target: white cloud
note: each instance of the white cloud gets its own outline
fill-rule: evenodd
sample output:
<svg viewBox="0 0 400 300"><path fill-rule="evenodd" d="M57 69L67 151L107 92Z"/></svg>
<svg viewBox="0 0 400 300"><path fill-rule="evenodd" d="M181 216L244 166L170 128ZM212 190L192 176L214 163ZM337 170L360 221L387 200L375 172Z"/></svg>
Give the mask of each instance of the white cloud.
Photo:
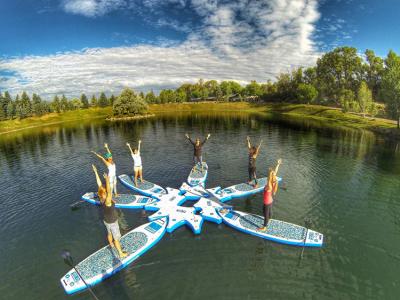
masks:
<svg viewBox="0 0 400 300"><path fill-rule="evenodd" d="M142 89L174 87L186 82L194 82L200 79L235 80L244 83L254 79L263 82L269 79L274 79L280 72L287 71L294 67L312 65L319 55L312 38L315 30L314 24L319 17L317 0L279 0L237 1L233 3L214 0L196 0L186 1L169 0L194 9L202 20L200 28L189 34L186 41L160 45L151 44L103 49L89 49L81 51L47 56L31 56L0 61L0 69L5 69L18 74L0 82L0 86L13 92L24 90L45 95L64 93L70 95L77 95L82 92L91 93L101 91L118 92L125 86ZM158 2L161 7L165 2L158 0L148 0L146 5L151 5L152 9L157 9ZM177 22L172 26L180 26Z"/></svg>
<svg viewBox="0 0 400 300"><path fill-rule="evenodd" d="M95 17L104 15L109 12L118 9L122 7L126 4L125 0L64 0L62 4L63 9L68 13L86 16L87 17Z"/></svg>

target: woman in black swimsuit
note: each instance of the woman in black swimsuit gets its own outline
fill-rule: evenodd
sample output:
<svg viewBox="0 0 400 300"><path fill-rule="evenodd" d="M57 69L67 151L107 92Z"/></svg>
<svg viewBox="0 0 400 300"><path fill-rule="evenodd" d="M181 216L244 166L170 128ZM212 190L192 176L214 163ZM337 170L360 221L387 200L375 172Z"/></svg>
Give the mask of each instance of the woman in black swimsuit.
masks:
<svg viewBox="0 0 400 300"><path fill-rule="evenodd" d="M256 159L259 153L260 147L261 147L262 139L260 142L258 146L252 146L250 141L250 137L248 135L247 139L247 143L249 154L249 162L248 166L249 180L248 184L253 186L257 188L258 184L256 173ZM254 179L254 183L252 183L253 181Z"/></svg>

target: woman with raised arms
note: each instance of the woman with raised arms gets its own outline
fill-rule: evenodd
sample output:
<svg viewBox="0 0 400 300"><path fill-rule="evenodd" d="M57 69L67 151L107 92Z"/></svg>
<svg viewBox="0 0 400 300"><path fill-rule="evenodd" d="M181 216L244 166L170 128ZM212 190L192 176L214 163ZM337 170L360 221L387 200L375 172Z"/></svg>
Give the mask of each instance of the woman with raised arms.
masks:
<svg viewBox="0 0 400 300"><path fill-rule="evenodd" d="M131 153L132 158L134 162L134 181L136 187L137 185L137 181L140 176L140 181L142 184L143 180L142 162L140 150L141 146L141 140L139 140L138 143L138 147L133 150L132 149L129 143L126 143Z"/></svg>
<svg viewBox="0 0 400 300"><path fill-rule="evenodd" d="M259 228L259 230L264 231L266 231L269 220L272 216L273 195L275 195L278 189L278 183L277 174L280 166L282 162L282 159L278 159L275 169L270 168L269 171L268 181L264 188L263 199L263 204L264 222L264 226Z"/></svg>
<svg viewBox="0 0 400 300"><path fill-rule="evenodd" d="M96 181L98 185L98 195L103 211L103 222L107 230L107 238L109 243L111 247L115 247L118 252L120 258L123 258L127 256L127 253L123 251L120 244L121 235L118 220L118 215L115 206L115 202L112 198L109 176L106 174L103 175L105 179L106 185L105 189L98 174L96 167L93 164L92 167L96 177Z"/></svg>
<svg viewBox="0 0 400 300"><path fill-rule="evenodd" d="M109 183L110 183L111 194L114 194L115 196L119 195L117 193L117 183L116 170L116 166L113 160L112 154L109 148L107 143L105 143L104 146L107 152L104 156L104 157L94 151L90 151L94 154L100 159L101 159L108 169L108 177L110 181Z"/></svg>

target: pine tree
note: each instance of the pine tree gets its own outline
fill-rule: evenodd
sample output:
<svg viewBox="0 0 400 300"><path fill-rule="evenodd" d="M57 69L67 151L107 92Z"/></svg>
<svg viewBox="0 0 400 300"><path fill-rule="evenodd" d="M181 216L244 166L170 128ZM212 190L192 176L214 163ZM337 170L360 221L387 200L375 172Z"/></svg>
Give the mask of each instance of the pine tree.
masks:
<svg viewBox="0 0 400 300"><path fill-rule="evenodd" d="M21 96L20 105L20 118L25 118L33 115L32 107L32 104L30 99L27 93L24 91Z"/></svg>
<svg viewBox="0 0 400 300"><path fill-rule="evenodd" d="M104 92L101 92L98 103L99 107L105 107L109 105L109 102Z"/></svg>
<svg viewBox="0 0 400 300"><path fill-rule="evenodd" d="M7 113L6 115L8 119L13 119L15 116L15 105L14 100L13 102L11 98L7 105L6 111Z"/></svg>
<svg viewBox="0 0 400 300"><path fill-rule="evenodd" d="M59 113L61 112L61 105L59 97L57 95L55 96L54 96L53 100L50 105L51 111Z"/></svg>
<svg viewBox="0 0 400 300"><path fill-rule="evenodd" d="M0 91L0 120L5 120L7 118L6 113L6 105L4 105L4 100L3 95Z"/></svg>
<svg viewBox="0 0 400 300"><path fill-rule="evenodd" d="M62 112L70 110L70 106L68 100L64 94L63 94L61 98L60 105L60 109Z"/></svg>
<svg viewBox="0 0 400 300"><path fill-rule="evenodd" d="M111 107L114 103L116 99L116 97L112 94L109 99L109 100Z"/></svg>
<svg viewBox="0 0 400 300"><path fill-rule="evenodd" d="M90 106L95 107L99 106L98 105L98 102L96 96L94 95L93 94L90 102Z"/></svg>
<svg viewBox="0 0 400 300"><path fill-rule="evenodd" d="M151 91L147 93L145 97L145 101L150 104L152 103L156 103L156 97L152 89Z"/></svg>
<svg viewBox="0 0 400 300"><path fill-rule="evenodd" d="M85 94L81 94L80 100L82 104L82 108L88 108L89 106L89 104L87 96Z"/></svg>
<svg viewBox="0 0 400 300"><path fill-rule="evenodd" d="M40 116L46 113L43 109L41 97L34 93L32 96L32 110L34 115Z"/></svg>

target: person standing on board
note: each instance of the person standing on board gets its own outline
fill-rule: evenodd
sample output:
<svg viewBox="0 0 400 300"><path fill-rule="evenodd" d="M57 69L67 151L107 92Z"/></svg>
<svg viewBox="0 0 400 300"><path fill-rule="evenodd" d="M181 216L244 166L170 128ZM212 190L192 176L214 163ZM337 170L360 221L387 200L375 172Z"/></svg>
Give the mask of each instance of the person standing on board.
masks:
<svg viewBox="0 0 400 300"><path fill-rule="evenodd" d="M200 165L201 169L201 172L203 172L202 150L203 145L204 145L209 138L210 138L211 134L209 133L202 143L199 138L195 138L197 139L194 141L192 140L188 134L185 134L186 138L190 141L194 148L194 154L193 158L195 166L196 165Z"/></svg>
<svg viewBox="0 0 400 300"><path fill-rule="evenodd" d="M110 181L110 183L111 193L115 195L116 196L118 196L117 191L117 183L116 170L116 166L114 162L113 161L112 154L109 148L107 143L105 143L104 146L107 152L104 156L104 157L94 151L90 151L94 154L100 159L101 159L108 169L108 177Z"/></svg>
<svg viewBox="0 0 400 300"><path fill-rule="evenodd" d="M142 167L142 162L140 150L141 144L141 140L139 140L138 143L138 148L133 150L132 149L129 143L126 143L131 153L132 158L134 162L134 181L136 187L137 185L137 180L140 176L140 180L141 184L143 182Z"/></svg>
<svg viewBox="0 0 400 300"><path fill-rule="evenodd" d="M263 204L264 222L264 226L259 228L259 230L264 231L266 231L269 220L271 218L272 214L273 195L275 195L277 191L278 187L277 173L282 162L282 159L279 159L276 166L274 170L270 168L269 172L268 181L264 188L263 199Z"/></svg>
<svg viewBox="0 0 400 300"><path fill-rule="evenodd" d="M105 172L103 176L104 176L106 184L106 198L102 204L103 214L103 222L106 227L107 231L107 238L109 243L111 247L115 247L118 252L119 258L123 258L127 256L127 253L123 251L120 244L121 235L118 220L118 215L115 206L115 202L112 198L109 176ZM98 177L97 170L96 173L96 178Z"/></svg>
<svg viewBox="0 0 400 300"><path fill-rule="evenodd" d="M248 135L247 137L247 144L249 155L249 162L248 166L249 180L248 184L257 187L258 185L257 177L256 172L256 160L262 143L262 139L260 142L258 146L252 146L250 141L250 137ZM253 180L255 182L252 184Z"/></svg>

